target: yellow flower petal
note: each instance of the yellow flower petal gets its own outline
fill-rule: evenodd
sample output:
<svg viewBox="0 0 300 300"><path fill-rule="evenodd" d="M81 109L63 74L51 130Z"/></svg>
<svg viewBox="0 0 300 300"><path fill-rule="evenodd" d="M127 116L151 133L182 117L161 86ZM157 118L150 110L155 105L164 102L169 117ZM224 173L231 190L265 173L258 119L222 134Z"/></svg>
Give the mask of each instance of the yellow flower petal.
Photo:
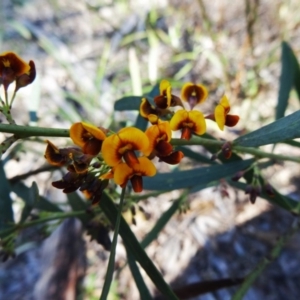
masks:
<svg viewBox="0 0 300 300"><path fill-rule="evenodd" d="M75 144L81 147L83 147L85 143L86 142L82 139L82 135L84 131L84 129L81 122L77 122L79 123L74 123L70 128L70 137L74 143Z"/></svg>
<svg viewBox="0 0 300 300"><path fill-rule="evenodd" d="M152 152L155 147L156 147L157 143L161 140L168 142L171 140L171 135L172 135L171 131L170 124L169 122L161 122L158 124L156 124L149 127L145 132L149 140L149 146Z"/></svg>
<svg viewBox="0 0 300 300"><path fill-rule="evenodd" d="M115 183L123 187L126 185L127 181L135 175L140 176L154 176L156 173L156 169L154 165L148 158L144 157L140 157L139 159L138 157L139 163L140 164L135 164L133 168L129 167L126 163L121 163L116 166L114 172L114 179Z"/></svg>
<svg viewBox="0 0 300 300"><path fill-rule="evenodd" d="M131 168L125 163L120 163L115 167L114 174L114 182L122 187L124 187L129 179L133 176L134 172L132 168Z"/></svg>
<svg viewBox="0 0 300 300"><path fill-rule="evenodd" d="M155 114L157 113L155 107L154 108L146 98L142 98L142 100L140 106L140 113L143 118L148 119L148 116L151 114Z"/></svg>
<svg viewBox="0 0 300 300"><path fill-rule="evenodd" d="M219 104L223 106L226 112L227 115L228 111L229 113L230 107L229 101L226 95L224 95L221 99Z"/></svg>
<svg viewBox="0 0 300 300"><path fill-rule="evenodd" d="M152 125L157 124L160 122L159 117L157 115L153 114L149 114L148 116L148 120Z"/></svg>
<svg viewBox="0 0 300 300"><path fill-rule="evenodd" d="M102 130L95 126L94 125L83 122L81 122L82 125L84 129L88 132L95 138L99 140L104 140L106 137L105 133Z"/></svg>
<svg viewBox="0 0 300 300"><path fill-rule="evenodd" d="M86 123L82 122L78 122L73 124L70 129L70 136L74 143L82 148L84 153L90 154L92 155L96 155L100 152L101 148L102 142L106 137L105 133L100 129L93 125Z"/></svg>
<svg viewBox="0 0 300 300"><path fill-rule="evenodd" d="M151 151L149 153L149 142L148 138L144 132L137 128L133 127L128 127L120 130L118 134L123 143L123 144L128 143L129 143L133 146L133 150L137 150L142 152L143 154L147 156Z"/></svg>
<svg viewBox="0 0 300 300"><path fill-rule="evenodd" d="M114 166L121 162L123 156L126 151L140 151L146 156L151 153L151 149L149 149L149 140L144 132L134 127L128 127L124 128L117 133L110 136L105 139L102 145L102 150L103 158L109 166Z"/></svg>
<svg viewBox="0 0 300 300"><path fill-rule="evenodd" d="M189 117L189 121L193 123L194 125L192 129L195 134L201 135L205 133L206 131L206 124L204 116L200 111L194 110L195 111L190 111L188 115Z"/></svg>
<svg viewBox="0 0 300 300"><path fill-rule="evenodd" d="M168 90L166 89L171 89L171 85L169 81L164 79L160 82L160 94L162 95Z"/></svg>
<svg viewBox="0 0 300 300"><path fill-rule="evenodd" d="M220 104L216 106L214 114L215 120L218 126L221 130L224 130L224 127L226 119L226 115L225 108L221 105Z"/></svg>
<svg viewBox="0 0 300 300"><path fill-rule="evenodd" d="M186 83L182 88L181 93L181 97L184 101L189 102L189 103L192 108L196 105L201 103L205 101L208 95L208 92L205 86L201 84Z"/></svg>
<svg viewBox="0 0 300 300"><path fill-rule="evenodd" d="M175 131L180 129L182 128L182 124L186 119L187 121L188 116L188 112L185 110L178 110L173 116L170 122L170 126L171 130Z"/></svg>
<svg viewBox="0 0 300 300"><path fill-rule="evenodd" d="M146 157L139 157L138 160L139 160L139 164L136 164L133 169L135 174L137 174L143 176L147 176L151 177L155 175L156 173L156 168L152 161L150 160Z"/></svg>

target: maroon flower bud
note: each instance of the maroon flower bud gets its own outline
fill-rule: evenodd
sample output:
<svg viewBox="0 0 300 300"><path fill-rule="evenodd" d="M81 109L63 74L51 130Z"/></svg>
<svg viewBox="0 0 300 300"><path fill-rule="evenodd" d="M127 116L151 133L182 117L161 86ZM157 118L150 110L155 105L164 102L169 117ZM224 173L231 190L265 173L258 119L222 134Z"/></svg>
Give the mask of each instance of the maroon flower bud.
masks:
<svg viewBox="0 0 300 300"><path fill-rule="evenodd" d="M224 143L221 149L222 149L222 152L225 158L228 159L231 157L232 153L232 146L230 142L225 142L227 143Z"/></svg>

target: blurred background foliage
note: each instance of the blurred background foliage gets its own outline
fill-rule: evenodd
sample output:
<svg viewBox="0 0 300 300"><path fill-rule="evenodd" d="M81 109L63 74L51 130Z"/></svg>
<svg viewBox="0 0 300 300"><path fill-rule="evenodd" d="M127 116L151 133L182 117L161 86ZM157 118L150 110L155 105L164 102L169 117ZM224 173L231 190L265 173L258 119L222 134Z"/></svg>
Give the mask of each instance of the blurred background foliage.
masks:
<svg viewBox="0 0 300 300"><path fill-rule="evenodd" d="M203 106L204 111L215 106L224 92L229 96L232 106L232 113L240 115L241 119L236 129L220 133L211 121L208 132L216 137L230 140L268 124L278 118L299 110L299 102L296 91L289 87L287 97L279 86L284 53L293 53L295 59L300 57L300 10L298 1L267 0L221 1L194 0L134 1L116 1L94 0L87 1L55 0L2 0L0 4L0 52L12 50L28 61L35 60L38 76L33 84L19 92L14 105L13 114L19 125L33 124L38 126L68 128L72 123L84 120L99 126L118 128L123 124L130 125L134 123L137 113L130 111L114 111L115 101L125 96L139 96L149 92L158 81L165 78L171 81L174 90L178 95L184 82L190 81L204 83L210 91L209 98ZM207 214L207 222L214 230L203 231L189 254L185 252L176 269L162 265L163 255L156 261L166 273L166 280L171 281L183 270L198 248L203 246L210 235L225 231L235 226L239 211L250 211L244 222L270 208L265 204L258 204L253 211L243 194L231 190L227 191L234 200L221 204L223 200L219 195L222 191L222 185L216 189L212 200L207 196L194 194L187 204L195 210L185 218L189 221L208 211L221 218L230 211L231 220L221 223ZM44 165L43 153L45 145L42 139L36 139L15 146L4 158L6 174L10 179L18 175L27 173ZM280 191L299 200L299 166L287 162L284 167L276 165L266 170L265 175ZM101 290L103 274L98 268L107 261L107 255L93 243L89 255L91 266L85 283L86 299L98 299ZM66 208L66 200L60 191L54 190L50 182L61 177L60 172L43 172L25 179L24 183L31 187L32 180L37 181L40 194L58 204L60 209ZM163 211L170 206L169 200L181 197L177 191L162 197L159 209L152 198L141 205L147 213L142 213L138 225L141 237L155 223ZM115 288L115 299L129 299L125 289L129 289L133 299L137 299L133 285L117 276ZM14 201L14 214L21 219L24 205L15 194ZM299 155L299 149L284 145L275 151ZM170 235L165 234L157 247L150 248L150 254L160 250ZM124 253L120 249L118 263L122 265ZM54 139L58 145L64 145L70 141ZM57 207L45 202L49 211L55 211ZM212 299L226 299L216 293ZM266 150L272 151L271 146L265 146ZM175 220L182 222L184 215ZM289 100L283 104L282 97ZM290 74L288 66L285 74ZM168 166L161 171L169 171ZM192 164L186 160L187 167Z"/></svg>

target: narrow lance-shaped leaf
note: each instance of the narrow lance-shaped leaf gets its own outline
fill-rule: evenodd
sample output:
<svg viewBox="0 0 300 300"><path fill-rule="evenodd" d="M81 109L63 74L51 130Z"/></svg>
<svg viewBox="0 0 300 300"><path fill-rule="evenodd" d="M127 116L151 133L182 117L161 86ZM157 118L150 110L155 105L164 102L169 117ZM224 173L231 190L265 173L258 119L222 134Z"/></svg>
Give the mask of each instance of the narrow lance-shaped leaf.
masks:
<svg viewBox="0 0 300 300"><path fill-rule="evenodd" d="M264 145L276 143L285 141L300 137L300 111L291 114L261 128L252 132L242 136L234 140L234 145L244 146L249 147L256 147Z"/></svg>
<svg viewBox="0 0 300 300"><path fill-rule="evenodd" d="M32 186L28 189L28 193L27 194L28 198L25 201L25 205L22 211L20 223L23 223L27 218L30 214L35 205L35 203L37 203L39 199L39 191L36 182L32 182Z"/></svg>
<svg viewBox="0 0 300 300"><path fill-rule="evenodd" d="M6 229L12 225L13 225L14 219L13 221L12 201L10 197L11 188L9 183L6 177L5 171L4 170L2 161L0 161L0 183L1 181L0 188L0 230Z"/></svg>
<svg viewBox="0 0 300 300"><path fill-rule="evenodd" d="M153 98L158 95L159 95L159 86L157 83L148 94L144 96L127 96L123 97L120 99L116 100L115 105L114 103L114 108L116 111L133 110L139 110L142 98L145 97L149 100L152 105L153 103Z"/></svg>
<svg viewBox="0 0 300 300"><path fill-rule="evenodd" d="M276 119L283 117L288 104L289 95L292 88L294 84L294 80L296 73L297 65L297 61L290 46L285 42L283 42L281 47L282 51L281 58L281 72L279 82L279 88L278 99L276 109Z"/></svg>
<svg viewBox="0 0 300 300"><path fill-rule="evenodd" d="M129 266L134 279L137 287L139 291L141 300L149 300L153 299L143 278L141 274L137 264L134 258L134 257L126 247L126 249L128 261Z"/></svg>
<svg viewBox="0 0 300 300"><path fill-rule="evenodd" d="M162 276L144 250L138 241L123 217L121 217L121 220L119 232L127 248L139 263L145 271L155 285L158 290L168 299L178 299L168 285L164 280ZM99 204L101 208L107 217L113 225L116 223L117 215L117 209L112 201L108 195L104 192L101 200Z"/></svg>
<svg viewBox="0 0 300 300"><path fill-rule="evenodd" d="M156 176L149 178L144 178L144 189L149 190L170 190L186 188L190 188L197 185L202 184L202 185L209 184L214 181L231 176L237 172L246 168L250 166L255 160L249 159L250 160L238 161L221 165L212 165L214 166L196 168L191 170L183 171L176 171L169 173L157 174Z"/></svg>
<svg viewBox="0 0 300 300"><path fill-rule="evenodd" d="M142 97L140 96L126 96L128 97L123 97L115 102L114 107L114 108L116 111L133 110L139 110L140 105Z"/></svg>

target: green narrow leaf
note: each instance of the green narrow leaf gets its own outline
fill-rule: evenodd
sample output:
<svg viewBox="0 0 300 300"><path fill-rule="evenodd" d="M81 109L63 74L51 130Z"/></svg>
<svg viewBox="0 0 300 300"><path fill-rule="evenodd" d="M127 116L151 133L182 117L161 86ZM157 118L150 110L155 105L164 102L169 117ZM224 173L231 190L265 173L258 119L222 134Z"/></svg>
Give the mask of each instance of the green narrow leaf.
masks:
<svg viewBox="0 0 300 300"><path fill-rule="evenodd" d="M128 263L132 274L134 278L135 282L140 294L140 299L143 300L151 300L153 299L145 283L137 265L135 260L133 256L130 252L127 247L124 248L126 248Z"/></svg>
<svg viewBox="0 0 300 300"><path fill-rule="evenodd" d="M178 170L168 173L162 173L158 174L153 177L147 177L143 179L143 186L145 190L171 190L185 188L190 188L197 185L209 185L210 183L232 175L241 170L245 169L251 165L255 161L252 159L248 159L250 160L239 161L223 164L225 165L215 165L207 167L202 167L189 170L185 171L178 171Z"/></svg>
<svg viewBox="0 0 300 300"><path fill-rule="evenodd" d="M21 216L20 223L23 223L27 218L30 214L35 205L38 201L39 197L39 191L36 182L32 182L32 186L28 189L29 191L30 192L26 195L30 198L26 199L24 208L23 208Z"/></svg>
<svg viewBox="0 0 300 300"><path fill-rule="evenodd" d="M135 110L139 111L140 106L142 98L145 97L149 100L152 105L153 103L153 98L158 95L159 95L160 91L159 90L159 84L156 84L148 94L144 96L129 96L123 97L115 102L114 107L114 109L118 111L131 110Z"/></svg>
<svg viewBox="0 0 300 300"><path fill-rule="evenodd" d="M141 129L139 130L145 131L146 129L148 124L148 120L144 119L139 113L138 115L135 123L135 127Z"/></svg>
<svg viewBox="0 0 300 300"><path fill-rule="evenodd" d="M299 63L293 51L292 51L291 55L293 56L295 72L294 77L294 82L293 80L295 90L296 90L298 97L299 101L300 99L300 68Z"/></svg>
<svg viewBox="0 0 300 300"><path fill-rule="evenodd" d="M160 94L159 83L155 85L152 89L147 95L146 98L150 97L148 98L151 98L147 100L149 100Z"/></svg>
<svg viewBox="0 0 300 300"><path fill-rule="evenodd" d="M0 188L0 230L2 230L6 229L11 226L14 222L12 206L12 201L10 196L11 188L9 183L6 177L5 171L4 170L2 161L0 161L0 183L1 181Z"/></svg>
<svg viewBox="0 0 300 300"><path fill-rule="evenodd" d="M259 129L242 136L233 141L234 145L244 146L249 147L256 147L264 145L287 141L296 138L300 138L300 111L291 114L278 120Z"/></svg>
<svg viewBox="0 0 300 300"><path fill-rule="evenodd" d="M142 97L140 96L126 96L128 97L124 97L116 101L114 105L114 110L118 111L131 110L139 110L139 109L141 102Z"/></svg>
<svg viewBox="0 0 300 300"><path fill-rule="evenodd" d="M195 160L196 161L208 164L215 164L217 163L213 160L212 160L206 156L200 153L198 153L194 151L189 148L182 146L178 146L177 145L176 150L182 151L184 153L185 157L188 157Z"/></svg>
<svg viewBox="0 0 300 300"><path fill-rule="evenodd" d="M115 261L115 258L117 243L119 233L120 225L121 218L123 205L126 187L124 187L121 194L119 208L117 212L113 239L110 254L108 265L105 278L104 284L101 295L100 300L106 300L109 293L110 288L113 277Z"/></svg>
<svg viewBox="0 0 300 300"><path fill-rule="evenodd" d="M281 72L279 82L279 88L278 99L276 109L276 119L279 119L284 116L288 103L290 92L294 84L294 80L296 73L297 67L295 57L291 48L286 42L282 42L281 49L282 49L281 60Z"/></svg>
<svg viewBox="0 0 300 300"><path fill-rule="evenodd" d="M150 278L158 290L165 296L170 300L178 299L169 286L164 280L160 272L159 272L138 241L123 217L121 217L120 229L119 232L125 244L128 249ZM117 209L112 201L108 195L104 192L99 204L101 208L107 217L113 225L116 223L117 213Z"/></svg>

